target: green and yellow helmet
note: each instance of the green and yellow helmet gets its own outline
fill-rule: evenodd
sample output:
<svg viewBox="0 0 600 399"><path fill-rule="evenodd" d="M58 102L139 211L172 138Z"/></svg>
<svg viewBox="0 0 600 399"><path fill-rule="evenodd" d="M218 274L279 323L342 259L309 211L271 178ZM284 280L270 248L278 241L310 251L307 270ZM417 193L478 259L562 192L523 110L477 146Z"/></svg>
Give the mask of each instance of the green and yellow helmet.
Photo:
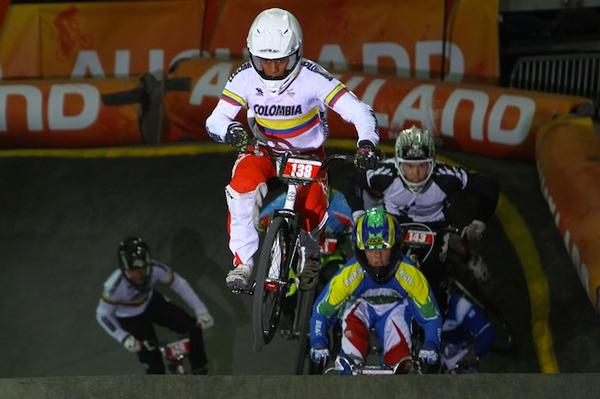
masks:
<svg viewBox="0 0 600 399"><path fill-rule="evenodd" d="M367 210L365 214L359 217L356 222L353 235L353 241L355 254L358 261L366 272L378 283L384 283L390 279L395 273L398 267L401 256L402 231L400 227L392 215L388 214L383 208L375 208ZM384 267L373 267L369 265L364 250L380 250L382 249L391 249L390 264Z"/></svg>
<svg viewBox="0 0 600 399"><path fill-rule="evenodd" d="M396 225L393 217L381 208L375 208L367 210L365 214L361 216L357 219L354 237L354 241L357 248L361 250L370 249L381 249L390 248L394 246L396 238Z"/></svg>

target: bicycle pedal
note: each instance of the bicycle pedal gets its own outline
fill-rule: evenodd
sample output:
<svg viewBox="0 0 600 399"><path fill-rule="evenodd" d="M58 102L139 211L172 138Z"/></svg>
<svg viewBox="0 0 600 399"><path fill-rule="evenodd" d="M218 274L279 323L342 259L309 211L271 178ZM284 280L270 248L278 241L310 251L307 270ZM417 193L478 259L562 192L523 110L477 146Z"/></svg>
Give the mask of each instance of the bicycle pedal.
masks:
<svg viewBox="0 0 600 399"><path fill-rule="evenodd" d="M230 291L234 294L239 295L237 294L242 294L252 296L254 293L256 282L253 282L252 286L249 288L231 288Z"/></svg>
<svg viewBox="0 0 600 399"><path fill-rule="evenodd" d="M254 291L253 287L252 289L231 289L231 291L232 293L237 295L241 294L246 295L253 296L254 292Z"/></svg>
<svg viewBox="0 0 600 399"><path fill-rule="evenodd" d="M290 330L281 330L281 328L279 332L281 337L281 338L285 340L291 340L297 338L297 334L295 337Z"/></svg>

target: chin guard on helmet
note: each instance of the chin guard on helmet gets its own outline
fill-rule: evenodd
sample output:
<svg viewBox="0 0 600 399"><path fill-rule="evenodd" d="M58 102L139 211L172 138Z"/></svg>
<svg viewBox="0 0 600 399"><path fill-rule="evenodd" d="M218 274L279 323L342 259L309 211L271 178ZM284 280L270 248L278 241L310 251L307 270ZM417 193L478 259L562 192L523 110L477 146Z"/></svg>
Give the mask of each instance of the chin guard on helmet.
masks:
<svg viewBox="0 0 600 399"><path fill-rule="evenodd" d="M272 8L263 11L256 17L250 28L247 39L247 47L249 52L251 65L267 90L273 94L280 94L289 86L299 73L303 51L303 35L302 30L296 18L288 11L277 8ZM260 60L282 60L287 58L288 62L284 74L276 77L267 76L264 72Z"/></svg>
<svg viewBox="0 0 600 399"><path fill-rule="evenodd" d="M422 129L413 125L411 128L402 130L397 137L395 144L395 162L397 171L406 186L413 192L418 192L427 184L433 173L435 162L435 144L432 134L426 129ZM403 164L417 164L425 162L429 163L427 175L419 182L410 181L407 177L402 167Z"/></svg>

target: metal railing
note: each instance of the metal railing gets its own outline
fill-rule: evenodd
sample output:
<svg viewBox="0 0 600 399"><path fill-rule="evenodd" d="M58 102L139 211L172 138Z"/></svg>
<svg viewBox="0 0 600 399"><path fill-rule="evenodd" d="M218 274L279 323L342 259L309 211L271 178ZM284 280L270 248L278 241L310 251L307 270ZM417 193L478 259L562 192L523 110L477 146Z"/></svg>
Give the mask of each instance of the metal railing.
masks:
<svg viewBox="0 0 600 399"><path fill-rule="evenodd" d="M600 53L592 53L590 54L576 54L533 56L520 58L513 67L510 78L510 86L522 89L581 96L592 99L594 103L594 116L598 117L600 113Z"/></svg>

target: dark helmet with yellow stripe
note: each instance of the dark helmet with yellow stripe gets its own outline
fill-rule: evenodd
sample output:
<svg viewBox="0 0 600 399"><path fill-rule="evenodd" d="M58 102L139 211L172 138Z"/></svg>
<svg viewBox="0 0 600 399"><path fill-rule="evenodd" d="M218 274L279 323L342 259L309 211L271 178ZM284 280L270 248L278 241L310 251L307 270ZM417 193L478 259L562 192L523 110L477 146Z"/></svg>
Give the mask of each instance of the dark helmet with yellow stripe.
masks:
<svg viewBox="0 0 600 399"><path fill-rule="evenodd" d="M387 282L395 273L398 267L401 256L402 236L401 228L392 215L388 213L382 208L374 208L369 210L357 219L353 234L354 249L357 259L363 268L376 282L383 283ZM374 267L370 266L364 252L366 250L380 250L382 249L391 249L390 261L388 265L383 267Z"/></svg>

